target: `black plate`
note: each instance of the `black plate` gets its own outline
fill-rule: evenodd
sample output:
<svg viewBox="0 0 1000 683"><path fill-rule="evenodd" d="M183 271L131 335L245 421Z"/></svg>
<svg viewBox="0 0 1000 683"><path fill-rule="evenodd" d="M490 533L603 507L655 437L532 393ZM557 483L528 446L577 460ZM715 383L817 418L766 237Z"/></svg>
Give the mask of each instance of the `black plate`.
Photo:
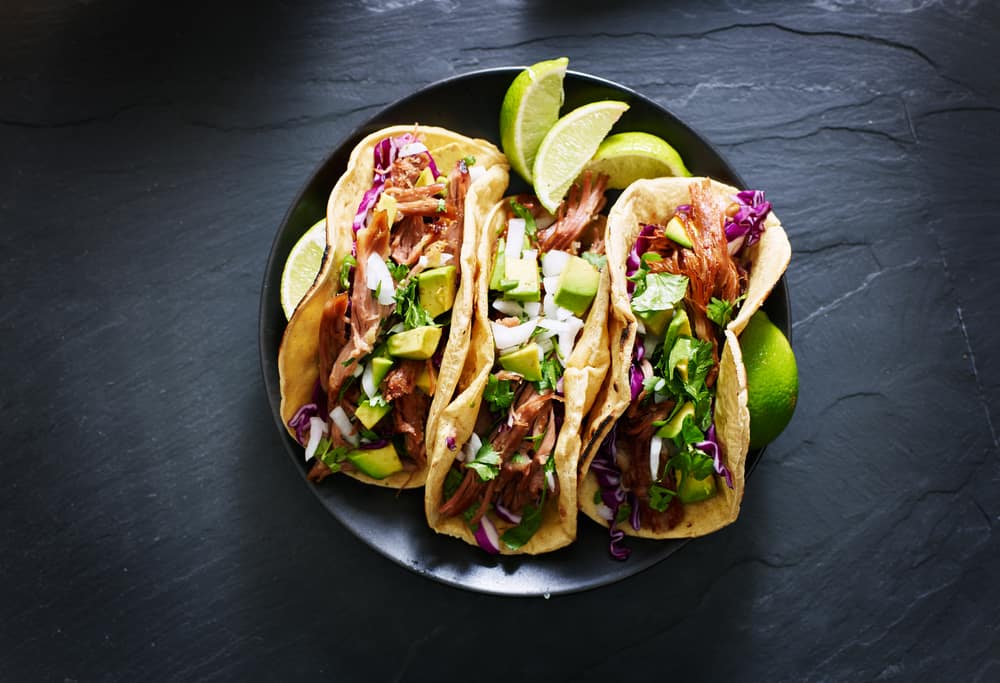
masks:
<svg viewBox="0 0 1000 683"><path fill-rule="evenodd" d="M390 125L419 123L446 127L464 135L488 139L499 146L498 117L503 95L521 67L512 67L473 72L435 83L386 108L348 136L316 170L290 208L274 240L263 284L260 314L260 349L263 375L274 419L285 440L286 451L306 484L333 516L363 541L388 558L417 573L457 587L493 594L535 596L574 592L618 581L656 564L683 546L686 541L627 540L633 554L625 563L609 558L607 531L581 516L578 538L571 546L543 556L495 557L453 538L437 535L425 523L421 489L396 493L368 486L347 477L331 477L319 487L305 481L306 468L300 446L286 434L279 413L280 393L276 358L285 322L279 299L280 274L288 254L298 237L324 214L329 192L345 169L352 148L367 134ZM711 145L671 113L644 96L616 83L571 71L566 75L564 112L588 102L604 99L620 99L631 105L612 131L647 131L666 139L678 150L693 175L708 175L738 187L748 187ZM790 336L790 314L786 282L783 277L764 306L771 320ZM747 461L748 476L758 462L763 451L751 451ZM524 191L528 187L511 171L511 191Z"/></svg>

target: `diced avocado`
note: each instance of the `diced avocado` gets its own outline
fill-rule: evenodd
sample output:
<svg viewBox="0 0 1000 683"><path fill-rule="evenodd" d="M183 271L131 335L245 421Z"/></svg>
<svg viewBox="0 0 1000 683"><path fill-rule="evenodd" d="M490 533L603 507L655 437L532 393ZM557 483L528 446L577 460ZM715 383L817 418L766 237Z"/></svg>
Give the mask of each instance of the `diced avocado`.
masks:
<svg viewBox="0 0 1000 683"><path fill-rule="evenodd" d="M671 439L675 437L680 433L684 418L690 415L693 418L695 414L695 405L691 402L685 402L673 417L656 432L656 436Z"/></svg>
<svg viewBox="0 0 1000 683"><path fill-rule="evenodd" d="M442 333L442 328L432 326L421 326L389 336L387 340L388 353L394 357L418 360L425 360L432 357L436 350Z"/></svg>
<svg viewBox="0 0 1000 683"><path fill-rule="evenodd" d="M701 480L697 480L692 474L682 477L680 471L675 470L674 478L680 481L678 492L678 496L682 503L693 503L705 500L713 496L717 492L715 479L714 475L710 474Z"/></svg>
<svg viewBox="0 0 1000 683"><path fill-rule="evenodd" d="M382 479L403 469L402 464L393 445L390 443L380 448L370 449L358 449L351 451L346 458L365 474L376 479Z"/></svg>
<svg viewBox="0 0 1000 683"><path fill-rule="evenodd" d="M676 339L677 336L691 336L692 333L689 319L685 310L679 308L674 313L668 329L667 337Z"/></svg>
<svg viewBox="0 0 1000 683"><path fill-rule="evenodd" d="M505 240L501 237L498 243L497 254L489 286L490 290L503 290L501 283L505 276Z"/></svg>
<svg viewBox="0 0 1000 683"><path fill-rule="evenodd" d="M433 319L451 309L454 303L457 287L455 279L456 268L453 264L424 271L417 276L419 303Z"/></svg>
<svg viewBox="0 0 1000 683"><path fill-rule="evenodd" d="M386 375L393 365L393 362L391 358L377 356L372 358L371 362L372 366L372 377L375 387L378 387Z"/></svg>
<svg viewBox="0 0 1000 683"><path fill-rule="evenodd" d="M585 313L597 292L600 281L600 275L596 268L583 258L570 256L559 277L554 295L554 300L557 305L569 310L578 315Z"/></svg>
<svg viewBox="0 0 1000 683"><path fill-rule="evenodd" d="M681 219L676 215L671 218L666 227L664 233L667 237L683 247L692 248L693 244L688 235Z"/></svg>
<svg viewBox="0 0 1000 683"><path fill-rule="evenodd" d="M637 318L642 321L643 325L648 333L658 336L662 336L673 316L673 308L659 311L634 311Z"/></svg>
<svg viewBox="0 0 1000 683"><path fill-rule="evenodd" d="M531 342L522 348L500 356L499 361L502 367L506 370L520 374L528 381L540 381L542 377L539 356L539 348L537 343Z"/></svg>
<svg viewBox="0 0 1000 683"><path fill-rule="evenodd" d="M390 412L392 408L391 404L387 403L384 405L372 406L367 400L363 400L356 410L355 415L365 428L370 430L384 417Z"/></svg>
<svg viewBox="0 0 1000 683"><path fill-rule="evenodd" d="M421 370L415 381L415 386L421 390L426 394L430 396L434 396L431 385L431 378L429 369L425 365Z"/></svg>
<svg viewBox="0 0 1000 683"><path fill-rule="evenodd" d="M508 290L504 298L520 301L541 301L541 296L537 257L526 257L522 256L517 258L510 257L505 259L505 279L517 283L512 289Z"/></svg>

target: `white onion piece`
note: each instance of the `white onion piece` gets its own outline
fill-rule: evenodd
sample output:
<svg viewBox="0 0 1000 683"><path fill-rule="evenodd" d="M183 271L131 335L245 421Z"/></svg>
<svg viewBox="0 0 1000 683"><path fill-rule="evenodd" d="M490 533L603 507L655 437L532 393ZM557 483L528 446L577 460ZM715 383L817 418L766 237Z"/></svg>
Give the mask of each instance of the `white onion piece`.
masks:
<svg viewBox="0 0 1000 683"><path fill-rule="evenodd" d="M369 289L379 292L378 297L379 304L386 305L394 303L395 292L395 288L391 274L384 260L377 254L373 253L368 258L366 274L366 283Z"/></svg>
<svg viewBox="0 0 1000 683"><path fill-rule="evenodd" d="M540 354L542 355L550 351L554 348L554 343L551 337L552 336L542 339L540 335L535 337L535 340L539 348Z"/></svg>
<svg viewBox="0 0 1000 683"><path fill-rule="evenodd" d="M540 316L542 307L541 302L534 301L536 302L523 302L523 309L526 315L531 318L537 318Z"/></svg>
<svg viewBox="0 0 1000 683"><path fill-rule="evenodd" d="M584 324L582 320L572 315L566 322L568 329L564 332L558 333L557 350L560 356L560 361L565 365L573 351L577 334L582 329Z"/></svg>
<svg viewBox="0 0 1000 683"><path fill-rule="evenodd" d="M545 317L549 319L562 321L566 320L573 315L572 311L559 306L554 302L554 293L547 292L543 300L543 308Z"/></svg>
<svg viewBox="0 0 1000 683"><path fill-rule="evenodd" d="M644 324L640 318L636 318L636 330L639 335L645 335L647 332Z"/></svg>
<svg viewBox="0 0 1000 683"><path fill-rule="evenodd" d="M440 266L446 265L452 261L454 257L454 255L450 253L443 252L439 252L439 257L438 261Z"/></svg>
<svg viewBox="0 0 1000 683"><path fill-rule="evenodd" d="M554 492L556 487L554 473L551 471L546 471L545 474L547 484L549 492Z"/></svg>
<svg viewBox="0 0 1000 683"><path fill-rule="evenodd" d="M513 512L498 502L494 506L495 511L498 516L505 521L515 525L520 524L524 516Z"/></svg>
<svg viewBox="0 0 1000 683"><path fill-rule="evenodd" d="M396 334L405 330L405 326L403 322L400 322L390 328L387 332L389 334Z"/></svg>
<svg viewBox="0 0 1000 683"><path fill-rule="evenodd" d="M542 258L542 273L544 277L551 277L560 275L568 262L570 254L567 252L559 250L552 250L544 254Z"/></svg>
<svg viewBox="0 0 1000 683"><path fill-rule="evenodd" d="M642 342L644 347L645 357L647 358L651 357L656 348L657 344L659 343L659 339L656 336L648 335L643 338Z"/></svg>
<svg viewBox="0 0 1000 683"><path fill-rule="evenodd" d="M653 436L650 446L649 461L652 480L656 482L660 465L660 457L663 444L663 439L659 437Z"/></svg>
<svg viewBox="0 0 1000 683"><path fill-rule="evenodd" d="M524 313L524 309L521 304L515 301L502 299L498 299L493 302L492 307L496 310L508 316L512 316L517 317Z"/></svg>
<svg viewBox="0 0 1000 683"><path fill-rule="evenodd" d="M544 329L552 331L556 333L563 333L570 330L571 326L568 322L548 319L543 319L538 321L538 325Z"/></svg>
<svg viewBox="0 0 1000 683"><path fill-rule="evenodd" d="M520 257L523 248L525 233L525 223L524 219L518 218L511 218L508 223L506 247L505 248L505 257Z"/></svg>
<svg viewBox="0 0 1000 683"><path fill-rule="evenodd" d="M341 406L337 406L330 412L330 416L336 426L347 441L356 447L360 441L359 435L354 430L349 418L344 410Z"/></svg>
<svg viewBox="0 0 1000 683"><path fill-rule="evenodd" d="M404 157L423 153L428 151L428 148L422 142L412 142L403 146L399 151L399 156Z"/></svg>
<svg viewBox="0 0 1000 683"><path fill-rule="evenodd" d="M461 450L462 456L461 461L470 461L474 459L482 446L481 440L475 432L472 432L468 440Z"/></svg>
<svg viewBox="0 0 1000 683"><path fill-rule="evenodd" d="M491 321L492 330L496 347L502 350L523 344L529 340L537 325L538 321L533 320L514 327L508 327L499 323Z"/></svg>
<svg viewBox="0 0 1000 683"><path fill-rule="evenodd" d="M468 168L468 170L471 182L474 182L486 174L486 169L482 166L478 165L474 165Z"/></svg>
<svg viewBox="0 0 1000 683"><path fill-rule="evenodd" d="M558 274L554 276L546 276L542 278L542 284L546 292L550 292L554 295L556 292L559 278Z"/></svg>
<svg viewBox="0 0 1000 683"><path fill-rule="evenodd" d="M534 261L536 264L537 262L538 253L537 249L532 249L524 248L521 253L522 258Z"/></svg>
<svg viewBox="0 0 1000 683"><path fill-rule="evenodd" d="M308 461L313 458L321 440L327 431L327 427L325 422L322 418L316 417L310 417L310 426L309 437L305 453L305 460Z"/></svg>
<svg viewBox="0 0 1000 683"><path fill-rule="evenodd" d="M370 362L364 367L361 380L362 388L366 396L370 398L375 396L377 392L377 387L375 386L373 374L373 363Z"/></svg>
<svg viewBox="0 0 1000 683"><path fill-rule="evenodd" d="M606 521L610 522L614 516L612 510L605 504L602 502L596 507L595 511L600 517Z"/></svg>

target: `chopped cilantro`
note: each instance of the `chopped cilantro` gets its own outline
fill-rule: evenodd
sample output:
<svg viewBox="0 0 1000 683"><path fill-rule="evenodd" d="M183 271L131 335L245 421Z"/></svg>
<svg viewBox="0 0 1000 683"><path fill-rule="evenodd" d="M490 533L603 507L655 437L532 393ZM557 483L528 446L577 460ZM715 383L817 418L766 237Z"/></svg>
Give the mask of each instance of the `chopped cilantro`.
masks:
<svg viewBox="0 0 1000 683"><path fill-rule="evenodd" d="M434 320L424 308L419 303L418 283L415 277L396 288L395 299L397 306L396 311L403 318L404 328L408 330L418 327L432 325L434 324Z"/></svg>
<svg viewBox="0 0 1000 683"><path fill-rule="evenodd" d="M497 413L504 411L514 402L515 395L512 389L510 380L499 380L496 376L491 374L488 379L487 387L484 393L484 397L487 401L492 412Z"/></svg>
<svg viewBox="0 0 1000 683"><path fill-rule="evenodd" d="M627 503L621 503L615 516L615 526L629 519L632 509L631 505Z"/></svg>
<svg viewBox="0 0 1000 683"><path fill-rule="evenodd" d="M738 297L734 302L713 297L706 308L707 317L713 322L721 328L725 328L731 320L736 306L745 298L745 294Z"/></svg>
<svg viewBox="0 0 1000 683"><path fill-rule="evenodd" d="M443 500L446 501L451 499L457 491L464 477L459 468L451 467L446 476L443 487Z"/></svg>
<svg viewBox="0 0 1000 683"><path fill-rule="evenodd" d="M537 228L534 217L529 210L514 199L510 199L510 207L517 216L525 221L525 235L534 239L537 233Z"/></svg>
<svg viewBox="0 0 1000 683"><path fill-rule="evenodd" d="M472 155L468 155L462 159L466 166L473 166L476 162L476 158Z"/></svg>
<svg viewBox="0 0 1000 683"><path fill-rule="evenodd" d="M351 448L344 446L331 448L331 442L325 436L319 443L316 451L315 458L322 461L333 473L338 472L341 468L341 464L346 458Z"/></svg>
<svg viewBox="0 0 1000 683"><path fill-rule="evenodd" d="M652 484L649 488L649 498L648 503L650 508L658 512L664 512L677 492L657 484Z"/></svg>
<svg viewBox="0 0 1000 683"><path fill-rule="evenodd" d="M582 258L599 270L603 270L607 263L607 256L589 251L581 253Z"/></svg>
<svg viewBox="0 0 1000 683"><path fill-rule="evenodd" d="M347 253L341 265L339 280L341 289L346 291L350 285L349 279L351 268L357 265L357 259L352 255Z"/></svg>
<svg viewBox="0 0 1000 683"><path fill-rule="evenodd" d="M540 366L542 378L537 384L538 391L544 391L548 389L556 390L558 382L563 373L563 368L554 354L551 354L540 362Z"/></svg>
<svg viewBox="0 0 1000 683"><path fill-rule="evenodd" d="M472 469L479 475L481 481L488 481L496 477L499 472L499 468L501 461L499 453L493 448L491 443L488 442L483 444L477 453L474 459L465 463L467 468Z"/></svg>
<svg viewBox="0 0 1000 683"><path fill-rule="evenodd" d="M688 277L669 273L648 273L644 280L645 285L639 295L633 297L631 305L633 310L643 312L653 312L671 309L682 300L687 289Z"/></svg>
<svg viewBox="0 0 1000 683"><path fill-rule="evenodd" d="M442 213L446 211L446 202L444 198L442 198L438 200L437 211L438 213Z"/></svg>

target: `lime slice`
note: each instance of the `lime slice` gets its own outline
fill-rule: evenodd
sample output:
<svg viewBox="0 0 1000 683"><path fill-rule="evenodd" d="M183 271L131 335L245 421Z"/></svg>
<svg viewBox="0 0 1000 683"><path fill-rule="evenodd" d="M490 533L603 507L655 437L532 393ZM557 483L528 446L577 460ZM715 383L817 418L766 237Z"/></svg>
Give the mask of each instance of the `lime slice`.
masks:
<svg viewBox="0 0 1000 683"><path fill-rule="evenodd" d="M608 187L614 189L624 189L634 181L639 179L671 176L690 177L690 173L676 150L664 140L651 134L640 132L626 132L609 136L601 143L585 170L609 175Z"/></svg>
<svg viewBox="0 0 1000 683"><path fill-rule="evenodd" d="M320 269L326 243L326 219L324 217L302 235L291 250L283 269L280 286L280 301L287 320L293 312L314 281Z"/></svg>
<svg viewBox="0 0 1000 683"><path fill-rule="evenodd" d="M776 438L790 422L797 403L799 385L796 359L789 343L781 330L772 323L762 310L754 313L739 339L746 371L748 399L748 409L750 417L750 448L760 448Z"/></svg>
<svg viewBox="0 0 1000 683"><path fill-rule="evenodd" d="M533 182L532 169L537 150L548 130L556 123L563 100L563 80L568 64L567 57L541 62L528 67L515 78L506 92L500 111L500 133L503 150L513 168L528 182Z"/></svg>
<svg viewBox="0 0 1000 683"><path fill-rule="evenodd" d="M570 112L558 120L545 136L538 150L533 169L535 193L544 207L551 212L555 212L569 188L590 160L613 125L628 108L626 103L618 101L599 101L584 105Z"/></svg>

